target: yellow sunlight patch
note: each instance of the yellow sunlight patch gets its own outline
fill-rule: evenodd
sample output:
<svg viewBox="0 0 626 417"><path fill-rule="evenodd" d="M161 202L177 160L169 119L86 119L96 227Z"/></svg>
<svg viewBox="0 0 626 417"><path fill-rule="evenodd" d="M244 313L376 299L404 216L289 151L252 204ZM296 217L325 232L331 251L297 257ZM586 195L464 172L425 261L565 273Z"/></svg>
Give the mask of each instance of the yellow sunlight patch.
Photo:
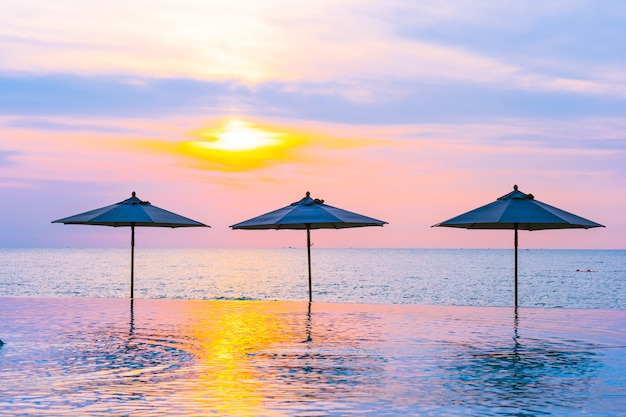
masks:
<svg viewBox="0 0 626 417"><path fill-rule="evenodd" d="M303 144L304 140L298 135L261 128L253 124L236 119L228 121L217 129L211 130L203 130L192 133L197 139L180 142L176 145L176 151L196 161L195 168L226 171L245 171L274 165L298 159L294 149Z"/></svg>
<svg viewBox="0 0 626 417"><path fill-rule="evenodd" d="M203 139L189 142L186 144L191 148L197 147L198 151L209 150L231 151L233 152L246 151L273 146L278 146L283 144L286 135L282 133L271 132L260 129L249 123L236 119L230 121L225 125L219 129L212 131L201 132L200 135Z"/></svg>
<svg viewBox="0 0 626 417"><path fill-rule="evenodd" d="M312 131L303 131L298 129L265 125L261 126L250 122L237 119L226 119L215 129L200 129L191 132L192 139L175 142L152 140L134 142L141 148L168 154L183 156L184 164L197 169L227 172L242 172L288 164L298 163L325 164L334 159L333 154L344 150L371 146L377 143L375 140L331 137Z"/></svg>

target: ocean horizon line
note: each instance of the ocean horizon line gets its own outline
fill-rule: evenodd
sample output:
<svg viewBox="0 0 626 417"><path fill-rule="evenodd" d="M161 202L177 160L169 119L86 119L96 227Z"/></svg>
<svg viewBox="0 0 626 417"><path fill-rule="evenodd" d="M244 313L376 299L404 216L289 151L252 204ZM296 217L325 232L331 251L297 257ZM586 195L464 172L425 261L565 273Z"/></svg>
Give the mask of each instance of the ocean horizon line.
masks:
<svg viewBox="0 0 626 417"><path fill-rule="evenodd" d="M349 250L353 249L364 250L494 250L509 251L513 252L514 248L500 247L395 247L362 247L350 246L352 247L311 246L316 250ZM178 249L185 250L205 249L210 250L244 250L299 249L306 249L305 245L295 246L251 247L245 246L222 246L216 247L194 246L136 246L134 250L153 249L174 250ZM21 249L19 250L74 249L124 249L128 250L129 246L120 245L122 246L35 246L31 247L25 246L8 246L0 247L0 250ZM529 248L518 248L519 251L539 250L552 251L626 251L626 248L554 248L533 247Z"/></svg>

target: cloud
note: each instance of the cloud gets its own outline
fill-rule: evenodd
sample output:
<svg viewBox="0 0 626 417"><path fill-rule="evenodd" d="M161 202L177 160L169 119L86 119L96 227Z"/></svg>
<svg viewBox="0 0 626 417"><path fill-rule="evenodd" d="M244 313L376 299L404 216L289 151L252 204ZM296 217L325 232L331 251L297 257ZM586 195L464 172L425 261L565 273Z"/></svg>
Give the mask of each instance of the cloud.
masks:
<svg viewBox="0 0 626 417"><path fill-rule="evenodd" d="M217 83L188 79L158 79L122 76L80 76L69 74L42 74L38 75L13 74L0 76L0 113L7 115L74 115L84 117L99 115L130 117L140 115L154 115L180 113L200 109L204 111L227 108L223 100L227 101L239 93L228 83Z"/></svg>
<svg viewBox="0 0 626 417"><path fill-rule="evenodd" d="M322 167L341 167L347 155L356 159L359 150L390 144L363 134L353 136L354 131L345 127L311 123L293 124L282 122L257 121L247 118L240 119L238 129L233 129L233 117L202 118L196 117L172 117L160 120L121 118L85 118L79 119L46 117L20 119L15 117L0 119L0 135L15 138L0 150L0 173L6 181L10 179L28 182L42 179L60 181L80 179L93 182L141 181L207 181L225 184L238 182L254 173L265 181L274 181L287 174L280 167L294 167L298 170L315 169Z"/></svg>
<svg viewBox="0 0 626 417"><path fill-rule="evenodd" d="M254 120L265 119L293 120L303 124L306 120L344 124L465 123L478 120L487 121L509 118L558 120L598 117L622 117L625 101L601 96L586 97L570 94L507 90L469 86L463 83L440 85L406 82L388 82L385 86L386 92L380 96L365 86L353 85L356 94L372 98L355 102L338 95L342 87L334 83L316 85L308 82L296 85L273 83L251 86L236 86L229 82L220 83L197 80L167 79L144 79L124 77L80 77L65 75L36 76L0 76L0 112L6 115L15 115L11 123L25 124L30 122L35 129L52 128L52 119L58 124L61 118L69 119L73 129L89 129L88 122L81 122L76 119L140 119L169 120L212 115L216 117L246 117Z"/></svg>
<svg viewBox="0 0 626 417"><path fill-rule="evenodd" d="M7 151L0 149L0 167L3 167L10 166L14 164L13 158L17 153L18 152L11 151Z"/></svg>
<svg viewBox="0 0 626 417"><path fill-rule="evenodd" d="M280 167L297 167L301 171L336 168L375 163L386 169L393 167L422 167L428 171L435 166L455 165L480 170L487 168L476 161L501 160L523 156L517 160L533 166L544 165L548 170L550 159L563 161L567 155L576 170L585 167L601 169L597 161L605 161L602 169L618 174L620 167L613 162L623 157L626 150L625 126L621 118L591 118L569 121L505 118L481 122L449 123L377 124L324 123L290 119L278 120L240 116L247 129L270 140L247 148L220 141L220 136L234 117L224 115L219 117L171 117L167 119L96 118L86 119L54 118L26 119L6 118L0 121L0 134L16 139L4 144L0 158L5 177L28 179L39 178L66 180L82 176L98 181L136 177L167 181L183 176L192 176L193 171L220 173L222 183L228 175L237 181L242 174L254 172L269 181L285 174ZM248 144L245 128L242 132L232 132L235 139Z"/></svg>
<svg viewBox="0 0 626 417"><path fill-rule="evenodd" d="M461 83L492 88L625 97L624 83L616 87L593 62L583 62L579 55L562 56L557 52L578 43L582 36L569 26L570 39L559 38L560 32L547 32L543 42L523 36L548 19L564 15L568 18L600 20L589 2L557 2L548 6L539 3L506 6L493 1L467 2L341 1L322 1L306 4L280 0L265 2L193 1L112 1L105 4L93 1L60 0L53 5L43 0L22 1L5 0L3 7L6 11L0 18L0 46L4 55L0 72L67 73L95 76L112 74L142 78L184 78L217 82L236 82L246 85L276 83L313 94L329 93L357 102L369 103L387 97L393 100L403 96L403 89L393 88L394 83L445 84ZM616 27L615 38L608 34L601 40L617 46L625 30ZM540 59L535 52L539 50L542 57L558 56L558 60ZM475 41L470 46L460 34Z"/></svg>
<svg viewBox="0 0 626 417"><path fill-rule="evenodd" d="M146 133L143 131L121 126L113 126L106 124L87 124L79 122L75 122L52 120L45 118L22 118L16 117L4 121L3 125L9 128L50 131L77 132L93 132L123 134L135 134Z"/></svg>

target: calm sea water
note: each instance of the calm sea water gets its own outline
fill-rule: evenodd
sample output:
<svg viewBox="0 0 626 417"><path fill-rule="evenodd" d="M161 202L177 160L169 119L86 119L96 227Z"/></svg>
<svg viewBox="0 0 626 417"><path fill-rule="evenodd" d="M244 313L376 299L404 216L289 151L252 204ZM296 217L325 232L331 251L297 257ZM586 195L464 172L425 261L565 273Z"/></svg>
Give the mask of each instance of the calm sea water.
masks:
<svg viewBox="0 0 626 417"><path fill-rule="evenodd" d="M349 303L479 306L513 306L513 250L377 249L315 249L311 250L314 301ZM137 248L135 255L135 298L199 299L227 299L301 301L308 300L307 258L305 249L151 249ZM130 249L0 249L0 296L76 297L128 298L130 284ZM520 250L519 255L519 306L597 309L626 309L626 250Z"/></svg>
<svg viewBox="0 0 626 417"><path fill-rule="evenodd" d="M0 416L479 416L626 416L626 251L525 250L520 252L520 309L513 308L513 253L507 250L439 250L313 249L313 304L307 301L306 252L301 249L253 250L177 249L136 249L135 300L129 300L129 250L119 249L4 249L0 253L0 347Z"/></svg>

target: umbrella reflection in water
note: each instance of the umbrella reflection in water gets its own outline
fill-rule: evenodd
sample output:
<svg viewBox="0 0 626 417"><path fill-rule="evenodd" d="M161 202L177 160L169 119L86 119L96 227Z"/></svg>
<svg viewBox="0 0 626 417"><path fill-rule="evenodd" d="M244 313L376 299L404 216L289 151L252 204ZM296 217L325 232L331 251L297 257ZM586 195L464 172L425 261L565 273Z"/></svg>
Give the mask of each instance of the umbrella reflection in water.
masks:
<svg viewBox="0 0 626 417"><path fill-rule="evenodd" d="M454 397L456 405L476 410L483 407L494 415L500 415L501 410L527 410L528 414L509 414L513 415L524 415L551 414L548 407L563 409L578 410L579 403L584 401L589 392L595 374L600 366L597 355L601 355L601 346L589 342L572 339L537 337L522 337L519 332L520 318L516 307L512 340L507 338L499 340L487 337L478 342L459 343L450 349L449 355L442 356L438 366L443 370L441 380L433 384L433 393L439 393L444 398ZM525 310L530 316L536 313ZM531 323L537 320L530 318Z"/></svg>

